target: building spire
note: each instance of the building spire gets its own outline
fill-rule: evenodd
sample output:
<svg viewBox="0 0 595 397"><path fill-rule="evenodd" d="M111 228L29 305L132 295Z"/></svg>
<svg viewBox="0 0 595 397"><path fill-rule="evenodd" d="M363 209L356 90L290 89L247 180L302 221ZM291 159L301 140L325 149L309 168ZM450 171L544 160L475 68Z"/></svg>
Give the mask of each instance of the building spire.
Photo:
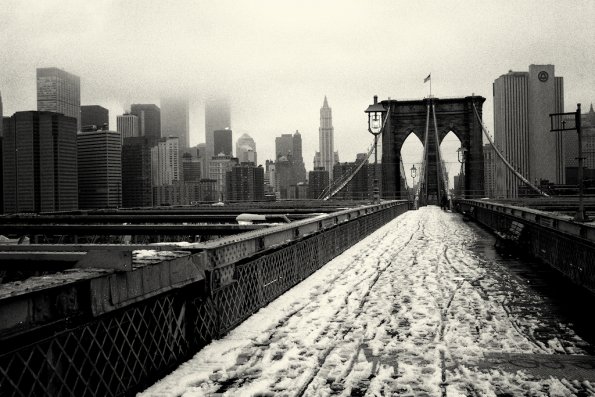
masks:
<svg viewBox="0 0 595 397"><path fill-rule="evenodd" d="M591 102L589 113L594 113L594 110L593 105ZM0 98L1 100L1 95Z"/></svg>
<svg viewBox="0 0 595 397"><path fill-rule="evenodd" d="M328 104L327 98L325 94L323 105L323 108L327 108L329 107Z"/></svg>

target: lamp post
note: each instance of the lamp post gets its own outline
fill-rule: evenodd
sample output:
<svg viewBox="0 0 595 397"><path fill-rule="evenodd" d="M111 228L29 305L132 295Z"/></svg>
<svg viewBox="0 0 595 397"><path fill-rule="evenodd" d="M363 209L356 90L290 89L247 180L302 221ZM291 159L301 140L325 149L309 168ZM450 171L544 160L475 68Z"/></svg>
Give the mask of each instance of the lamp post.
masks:
<svg viewBox="0 0 595 397"><path fill-rule="evenodd" d="M464 166L467 159L467 151L468 151L465 147L461 147L457 149L457 158L459 163L461 163L461 170L459 174L460 181L459 184L459 188L462 184L464 188L465 186L465 182L464 178L465 172ZM464 199L465 197L466 199L465 189L460 189Z"/></svg>
<svg viewBox="0 0 595 397"><path fill-rule="evenodd" d="M417 170L415 166L415 164L413 164L410 170L412 179L413 179L413 188L415 188L415 180L417 176Z"/></svg>
<svg viewBox="0 0 595 397"><path fill-rule="evenodd" d="M386 113L386 109L382 105L377 102L378 98L375 94L374 99L374 103L368 107L365 111L368 115L368 130L374 137L374 169L373 192L373 197L374 203L379 203L379 191L377 173L377 147L378 137L381 133L383 129L384 114Z"/></svg>
<svg viewBox="0 0 595 397"><path fill-rule="evenodd" d="M560 113L554 113L550 114L551 127L550 131L552 132L576 130L578 135L578 175L577 175L579 187L579 207L574 219L579 222L585 222L589 220L584 211L584 199L583 162L582 142L581 125L581 104L578 102L576 112ZM567 122L564 117L574 116L575 126L566 126ZM556 122L560 122L561 126L557 126Z"/></svg>

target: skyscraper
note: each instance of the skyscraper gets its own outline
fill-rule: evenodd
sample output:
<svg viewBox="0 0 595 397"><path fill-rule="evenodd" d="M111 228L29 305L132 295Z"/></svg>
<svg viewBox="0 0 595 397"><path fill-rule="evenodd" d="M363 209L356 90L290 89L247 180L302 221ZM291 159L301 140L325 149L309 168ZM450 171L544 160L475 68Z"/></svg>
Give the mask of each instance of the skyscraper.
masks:
<svg viewBox="0 0 595 397"><path fill-rule="evenodd" d="M231 156L233 155L232 150L232 129L224 129L222 130L218 130L214 131L214 148L215 156L219 156L221 154Z"/></svg>
<svg viewBox="0 0 595 397"><path fill-rule="evenodd" d="M248 163L234 165L226 174L226 189L227 195L226 200L233 201L260 201L264 200L264 170L262 166L258 166L258 167Z"/></svg>
<svg viewBox="0 0 595 397"><path fill-rule="evenodd" d="M167 97L161 99L160 103L161 107L161 136L174 136L179 138L180 151L185 151L190 147L189 128L189 103L187 97Z"/></svg>
<svg viewBox="0 0 595 397"><path fill-rule="evenodd" d="M227 171L230 171L232 167L238 164L238 159L231 156L225 155L219 155L221 156L216 156L211 159L210 163L209 173L212 179L216 180L216 186L215 188L218 201L219 200L225 200L227 196L226 187L226 175Z"/></svg>
<svg viewBox="0 0 595 397"><path fill-rule="evenodd" d="M60 113L66 116L72 117L77 120L77 131L81 131L80 108L80 77L54 67L49 68L38 68L36 72L37 78L37 110Z"/></svg>
<svg viewBox="0 0 595 397"><path fill-rule="evenodd" d="M326 96L325 96L322 108L320 110L319 146L322 167L329 172L329 177L332 181L332 176L334 161L334 145L333 138L334 130L332 124L332 110L329 106Z"/></svg>
<svg viewBox="0 0 595 397"><path fill-rule="evenodd" d="M123 139L122 154L122 205L125 207L134 207L138 206L145 207L149 207L153 205L152 185L151 174L151 150L152 140L144 137L129 137Z"/></svg>
<svg viewBox="0 0 595 397"><path fill-rule="evenodd" d="M494 140L512 166L530 181L538 184L543 180L555 183L564 183L563 167L564 157L561 133L550 132L550 122L549 113L563 112L563 78L555 76L554 65L529 65L529 72L515 72L511 71L495 80L493 85L494 101ZM496 194L500 197L517 197L519 181L516 177L503 163L499 161L496 173Z"/></svg>
<svg viewBox="0 0 595 397"><path fill-rule="evenodd" d="M92 130L91 126L96 126L96 129L102 129L109 130L109 110L98 105L86 105L81 107L81 130L85 129Z"/></svg>
<svg viewBox="0 0 595 397"><path fill-rule="evenodd" d="M134 137L140 136L139 127L139 121L137 116L127 113L117 116L117 131L121 134L122 142L123 142L125 138Z"/></svg>
<svg viewBox="0 0 595 397"><path fill-rule="evenodd" d="M4 198L5 212L11 213L24 211L31 212L66 210L74 210L78 208L77 153L76 141L77 133L76 119L52 112L25 111L16 113L6 120L3 143L4 183Z"/></svg>
<svg viewBox="0 0 595 397"><path fill-rule="evenodd" d="M153 187L172 184L180 181L179 141L179 137L168 137L164 138L161 138L151 150L151 163L152 181Z"/></svg>
<svg viewBox="0 0 595 397"><path fill-rule="evenodd" d="M0 93L0 137L3 136L3 108L1 92Z"/></svg>
<svg viewBox="0 0 595 397"><path fill-rule="evenodd" d="M82 132L77 135L79 205L80 209L116 208L122 205L122 166L121 162L122 146L120 132L103 130L91 132Z"/></svg>
<svg viewBox="0 0 595 397"><path fill-rule="evenodd" d="M244 134L236 141L236 157L238 157L240 163L251 162L257 165L257 158L255 141L248 134Z"/></svg>
<svg viewBox="0 0 595 397"><path fill-rule="evenodd" d="M293 160L296 174L296 178L298 182L306 181L306 171L302 153L302 140L301 135L297 129L292 138L293 146Z"/></svg>
<svg viewBox="0 0 595 397"><path fill-rule="evenodd" d="M293 156L294 149L293 146L293 136L290 134L283 134L280 136L275 138L275 149L276 159L282 156L286 157L289 156Z"/></svg>
<svg viewBox="0 0 595 397"><path fill-rule="evenodd" d="M315 199L319 198L323 191L328 187L329 183L329 173L322 167L318 167L309 172L309 185L308 189L310 198Z"/></svg>
<svg viewBox="0 0 595 397"><path fill-rule="evenodd" d="M139 135L155 140L161 138L161 115L160 108L153 104L132 104L130 113L138 117L139 123Z"/></svg>
<svg viewBox="0 0 595 397"><path fill-rule="evenodd" d="M486 196L491 198L496 197L496 166L498 161L501 161L496 158L496 153L494 149L491 144L485 144L483 149L484 159L484 187ZM454 187L455 189L460 188L455 182Z"/></svg>
<svg viewBox="0 0 595 397"><path fill-rule="evenodd" d="M227 99L219 98L217 99L210 99L205 104L205 132L206 152L206 156L204 161L205 169L209 169L209 163L212 157L217 155L214 149L214 131L219 130L223 130L227 128L231 128L231 122L230 107Z"/></svg>
<svg viewBox="0 0 595 397"><path fill-rule="evenodd" d="M2 129L4 124L2 121L4 118L4 114L2 108L2 93L0 90L0 136L4 136L3 132L2 134Z"/></svg>

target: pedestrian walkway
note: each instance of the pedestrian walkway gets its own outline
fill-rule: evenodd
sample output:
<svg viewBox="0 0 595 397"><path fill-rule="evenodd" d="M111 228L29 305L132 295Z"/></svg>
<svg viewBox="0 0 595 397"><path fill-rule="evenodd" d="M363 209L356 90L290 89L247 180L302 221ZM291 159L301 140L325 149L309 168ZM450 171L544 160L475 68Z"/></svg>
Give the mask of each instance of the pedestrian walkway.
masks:
<svg viewBox="0 0 595 397"><path fill-rule="evenodd" d="M575 334L570 325L552 315L544 299L502 262L488 257L476 248L480 235L476 227L463 222L460 216L433 206L404 214L360 242L250 318L225 337L212 343L171 374L144 392L143 396L271 395L308 396L342 395L347 396L472 396L525 395L538 396L595 395L595 377L591 378L595 363L587 354L593 348Z"/></svg>

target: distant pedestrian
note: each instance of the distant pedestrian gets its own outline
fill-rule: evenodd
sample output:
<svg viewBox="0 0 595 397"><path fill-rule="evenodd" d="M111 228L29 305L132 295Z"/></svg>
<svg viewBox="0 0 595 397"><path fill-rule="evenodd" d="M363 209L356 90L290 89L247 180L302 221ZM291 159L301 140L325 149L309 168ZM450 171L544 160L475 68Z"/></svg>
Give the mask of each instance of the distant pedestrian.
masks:
<svg viewBox="0 0 595 397"><path fill-rule="evenodd" d="M441 199L441 206L442 210L446 211L448 208L448 199L446 195L443 195Z"/></svg>

